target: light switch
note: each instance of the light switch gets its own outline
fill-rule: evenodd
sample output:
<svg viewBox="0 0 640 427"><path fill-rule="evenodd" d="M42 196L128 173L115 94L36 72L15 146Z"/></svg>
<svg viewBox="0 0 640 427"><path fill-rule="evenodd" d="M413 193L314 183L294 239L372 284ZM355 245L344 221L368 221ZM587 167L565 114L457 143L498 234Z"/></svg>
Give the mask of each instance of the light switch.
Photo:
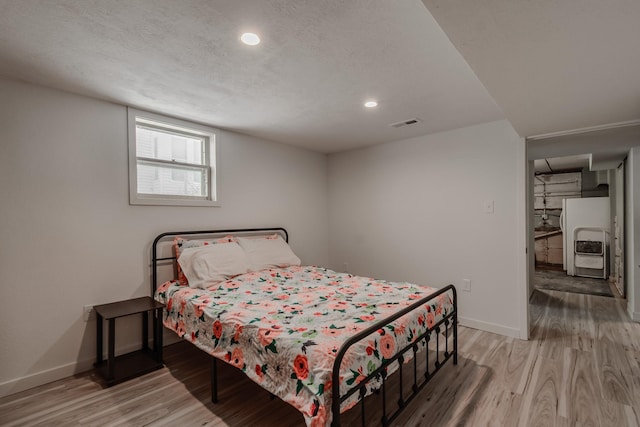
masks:
<svg viewBox="0 0 640 427"><path fill-rule="evenodd" d="M494 213L494 201L492 200L485 200L483 203L483 212L486 213Z"/></svg>

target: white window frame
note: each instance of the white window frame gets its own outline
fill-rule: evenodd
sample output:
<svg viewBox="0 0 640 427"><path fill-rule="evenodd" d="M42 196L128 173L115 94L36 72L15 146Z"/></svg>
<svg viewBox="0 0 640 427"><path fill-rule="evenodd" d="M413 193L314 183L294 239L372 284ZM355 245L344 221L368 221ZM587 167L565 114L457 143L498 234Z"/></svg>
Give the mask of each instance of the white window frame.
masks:
<svg viewBox="0 0 640 427"><path fill-rule="evenodd" d="M220 206L219 192L218 165L220 161L219 150L219 142L217 138L217 129L158 114L148 112L128 107L128 137L129 159L129 199L131 205L186 206ZM207 197L173 195L167 194L144 194L138 193L138 160L145 162L145 158L137 158L136 124L140 121L161 129L174 130L178 133L203 137L206 141L203 156L204 164L197 169L203 169L207 175ZM192 164L152 159L153 163L176 164L192 168Z"/></svg>

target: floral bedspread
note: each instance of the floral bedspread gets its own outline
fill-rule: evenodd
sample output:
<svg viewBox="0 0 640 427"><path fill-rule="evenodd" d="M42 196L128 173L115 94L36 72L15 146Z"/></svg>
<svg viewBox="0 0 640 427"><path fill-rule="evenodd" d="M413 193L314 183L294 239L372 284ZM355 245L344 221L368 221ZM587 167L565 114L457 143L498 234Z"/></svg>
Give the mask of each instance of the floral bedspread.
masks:
<svg viewBox="0 0 640 427"><path fill-rule="evenodd" d="M165 304L164 325L208 353L241 369L252 379L302 412L308 426L327 426L331 424L332 367L338 349L349 337L435 291L435 289L406 283L387 282L340 273L317 267L291 267L243 274L204 290L181 286L175 281L166 282L157 290L155 298ZM441 295L422 308L402 317L351 348L342 362L340 388L342 393L355 383L359 383L386 359L392 357L399 346L404 347L453 309L450 293ZM357 403L359 398L356 393L340 407L342 412Z"/></svg>

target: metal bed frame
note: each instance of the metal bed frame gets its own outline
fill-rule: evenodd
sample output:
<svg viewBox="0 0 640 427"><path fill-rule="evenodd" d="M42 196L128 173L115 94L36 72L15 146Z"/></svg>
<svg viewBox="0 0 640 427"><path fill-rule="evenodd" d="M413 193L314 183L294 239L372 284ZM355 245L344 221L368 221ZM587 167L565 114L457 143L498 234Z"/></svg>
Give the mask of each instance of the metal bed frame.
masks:
<svg viewBox="0 0 640 427"><path fill-rule="evenodd" d="M453 358L453 364L457 365L458 350L457 345L457 295L456 288L450 284L419 300L410 306L374 324L350 338L340 347L333 365L332 378L333 390L339 390L341 364L345 355L351 347L385 326L443 294L451 290L453 298L453 310L409 344L403 348L360 382L354 385L341 395L332 397L331 405L333 418L332 427L339 427L341 423L340 407L343 402L355 393L359 393L361 410L361 424L365 427L365 400L367 384L375 378L383 384L375 393L382 392L382 413L381 424L386 427L398 417L402 411L418 394L449 359ZM158 258L158 244L167 237L189 235L224 235L237 233L244 234L266 234L271 232L280 233L288 243L288 232L281 226L271 228L259 228L165 232L156 237L152 246L152 295L155 295L158 276L158 263L170 261L177 263L176 256ZM398 362L399 386L398 408L388 414L386 392L387 368L394 362ZM410 392L407 397L403 388L403 366L405 362L405 353L413 351L413 381ZM218 403L217 358L212 356L211 373L211 399L213 403ZM424 343L425 363L425 373L418 377L418 359L421 343ZM429 343L435 339L436 344L435 359L432 370L430 370L429 352ZM440 340L444 336L444 349L442 361L440 357ZM452 348L449 348L448 336L453 335Z"/></svg>

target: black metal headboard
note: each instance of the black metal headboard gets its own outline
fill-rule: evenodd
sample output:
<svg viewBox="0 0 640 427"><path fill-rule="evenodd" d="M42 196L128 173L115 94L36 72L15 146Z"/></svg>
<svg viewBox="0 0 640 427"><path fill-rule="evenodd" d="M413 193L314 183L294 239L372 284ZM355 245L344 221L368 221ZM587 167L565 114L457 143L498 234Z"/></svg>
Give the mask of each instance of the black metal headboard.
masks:
<svg viewBox="0 0 640 427"><path fill-rule="evenodd" d="M273 232L280 233L288 243L288 234L287 230L281 227L274 227L272 228L261 228L239 229L206 230L194 231L172 231L163 233L159 235L154 239L152 247L152 255L151 259L152 263L152 295L155 293L157 285L158 269L158 261L176 261L175 255L167 257L158 258L158 244L167 237L173 236L194 235L198 235L205 237L208 235L245 234L259 234Z"/></svg>

